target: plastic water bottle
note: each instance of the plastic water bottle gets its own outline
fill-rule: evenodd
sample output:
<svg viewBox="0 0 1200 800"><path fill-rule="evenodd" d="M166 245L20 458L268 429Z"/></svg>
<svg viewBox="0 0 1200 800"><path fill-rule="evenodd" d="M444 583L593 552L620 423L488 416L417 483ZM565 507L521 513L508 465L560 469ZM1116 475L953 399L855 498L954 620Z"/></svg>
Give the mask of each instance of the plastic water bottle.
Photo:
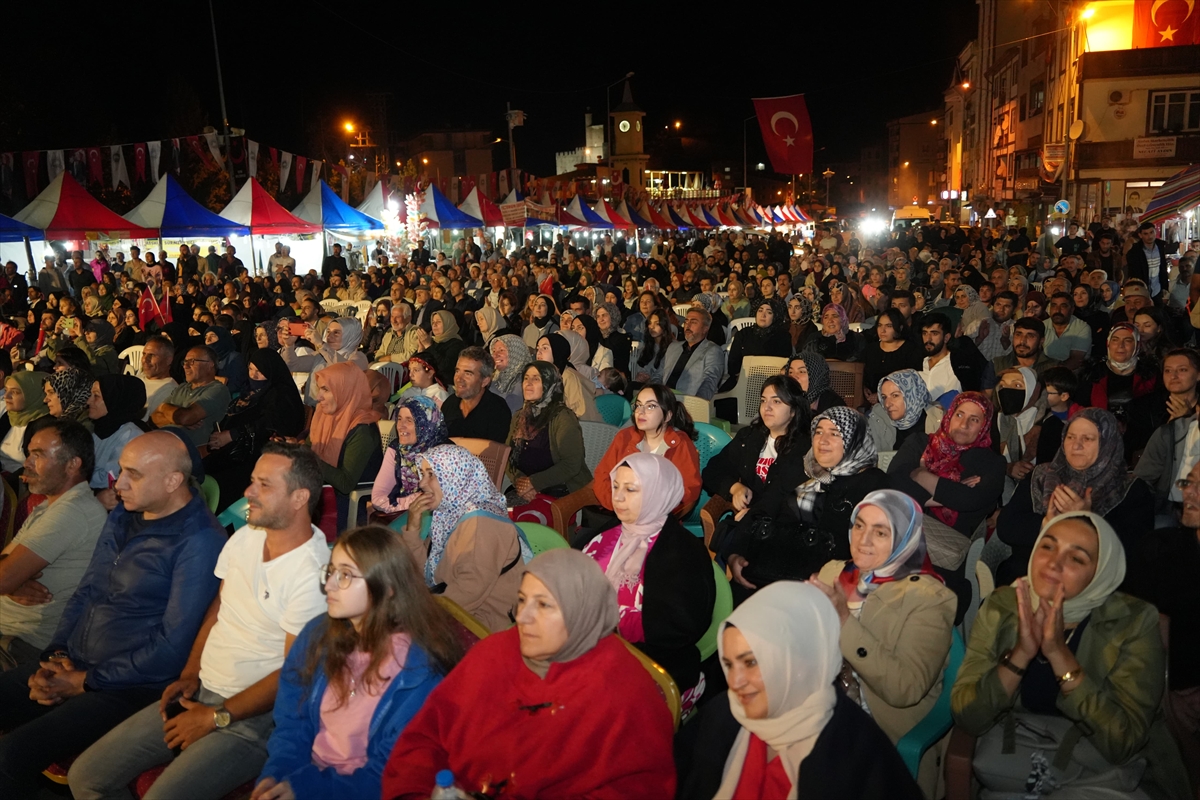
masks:
<svg viewBox="0 0 1200 800"><path fill-rule="evenodd" d="M435 787L430 800L472 800L467 794L455 784L452 771L444 768L435 775Z"/></svg>

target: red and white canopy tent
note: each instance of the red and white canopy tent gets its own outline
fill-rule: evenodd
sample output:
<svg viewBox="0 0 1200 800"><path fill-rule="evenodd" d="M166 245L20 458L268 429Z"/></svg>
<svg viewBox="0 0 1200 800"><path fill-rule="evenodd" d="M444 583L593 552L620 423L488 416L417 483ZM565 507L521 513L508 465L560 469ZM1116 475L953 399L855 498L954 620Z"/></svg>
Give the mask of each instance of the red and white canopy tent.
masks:
<svg viewBox="0 0 1200 800"><path fill-rule="evenodd" d="M260 236L258 245L263 245L265 236L316 234L322 232L322 225L305 221L290 213L265 191L255 178L250 177L221 213L222 217L250 228L250 248L255 257L256 270L259 259L258 248L254 246L253 236ZM303 259L297 258L299 264Z"/></svg>
<svg viewBox="0 0 1200 800"><path fill-rule="evenodd" d="M33 201L14 216L16 220L44 231L47 240L91 240L150 239L159 237L158 229L135 225L98 201L66 171L58 175Z"/></svg>

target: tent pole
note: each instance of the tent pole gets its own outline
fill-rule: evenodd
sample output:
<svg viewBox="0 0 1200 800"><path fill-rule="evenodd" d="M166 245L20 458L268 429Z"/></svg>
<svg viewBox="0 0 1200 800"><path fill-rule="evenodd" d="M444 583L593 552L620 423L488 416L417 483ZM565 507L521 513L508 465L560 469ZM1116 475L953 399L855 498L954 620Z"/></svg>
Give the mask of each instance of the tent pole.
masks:
<svg viewBox="0 0 1200 800"><path fill-rule="evenodd" d="M36 280L36 268L32 251L30 238L27 236L23 236L23 241L29 265L30 270L29 274L31 279L31 286Z"/></svg>

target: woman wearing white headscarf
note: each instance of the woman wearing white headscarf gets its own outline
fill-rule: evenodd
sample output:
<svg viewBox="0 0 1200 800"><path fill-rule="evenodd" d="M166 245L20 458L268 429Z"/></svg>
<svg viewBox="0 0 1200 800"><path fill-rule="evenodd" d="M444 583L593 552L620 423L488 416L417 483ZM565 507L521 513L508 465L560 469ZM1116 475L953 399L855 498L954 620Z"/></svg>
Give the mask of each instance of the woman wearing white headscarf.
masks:
<svg viewBox="0 0 1200 800"><path fill-rule="evenodd" d="M1006 473L1009 479L1006 483L1005 502L1010 498L1016 484L1032 471L1037 452L1040 427L1034 427L1040 412L1039 405L1042 395L1041 387L1036 373L1028 367L1018 367L1000 371L995 389L998 413L996 419L1002 453L1007 461Z"/></svg>
<svg viewBox="0 0 1200 800"><path fill-rule="evenodd" d="M1030 791L1050 793L1056 798L1178 798L1192 796L1178 751L1160 711L1165 679L1165 656L1154 606L1117 591L1125 577L1125 552L1114 530L1103 518L1091 512L1075 511L1053 517L1044 524L1028 563L1028 577L993 592L978 613L951 699L955 721L978 740L973 769L984 787L982 798L1018 797Z"/></svg>
<svg viewBox="0 0 1200 800"><path fill-rule="evenodd" d="M304 397L305 404L315 407L318 402L316 382L312 379L319 371L332 364L346 362L352 363L364 370L368 368L369 363L365 355L358 350L363 337L362 323L351 317L341 317L328 324L321 338L323 344L314 357Z"/></svg>
<svg viewBox="0 0 1200 800"><path fill-rule="evenodd" d="M761 590L734 611L722 625L717 644L729 691L705 704L695 723L694 747L679 758L680 791L676 796L688 800L739 798L885 798L893 799L922 798L921 792L886 736L861 708L833 686L843 664L839 648L840 625L837 613L819 589L803 583L782 580Z"/></svg>
<svg viewBox="0 0 1200 800"><path fill-rule="evenodd" d="M922 511L908 495L892 490L880 490L867 495L854 509L849 533L851 561L829 561L813 584L829 597L842 623L840 643L844 664L841 680L849 696L857 698L895 744L925 717L945 689L941 682L948 658L957 603L956 593L946 587L929 560L924 539ZM927 797L938 797L945 740L924 753L917 776Z"/></svg>
<svg viewBox="0 0 1200 800"><path fill-rule="evenodd" d="M622 524L597 535L582 551L597 561L616 590L620 616L618 632L668 671L679 686L685 713L700 698L704 689L697 644L711 624L715 595L710 557L702 540L685 530L671 514L684 497L683 477L676 466L663 456L638 452L623 457L609 473L613 509Z"/></svg>

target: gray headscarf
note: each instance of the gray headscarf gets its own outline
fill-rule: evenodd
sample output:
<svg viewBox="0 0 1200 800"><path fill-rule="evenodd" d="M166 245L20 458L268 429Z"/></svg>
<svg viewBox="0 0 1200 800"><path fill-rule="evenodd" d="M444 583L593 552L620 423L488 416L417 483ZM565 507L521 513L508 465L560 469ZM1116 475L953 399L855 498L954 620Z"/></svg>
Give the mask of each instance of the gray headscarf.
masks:
<svg viewBox="0 0 1200 800"><path fill-rule="evenodd" d="M493 337L489 345L489 349L498 341L505 345L508 355L508 365L503 369L497 371L493 379L493 384L499 393L506 395L512 393L519 388L525 368L533 359L532 353L521 337L510 333L506 333Z"/></svg>
<svg viewBox="0 0 1200 800"><path fill-rule="evenodd" d="M542 582L558 602L567 632L568 639L558 652L543 661L523 657L527 666L543 679L553 663L569 662L592 650L603 637L615 632L619 619L616 591L595 560L580 551L567 548L560 548L542 553L529 562L525 570Z"/></svg>
<svg viewBox="0 0 1200 800"><path fill-rule="evenodd" d="M812 447L804 457L805 472L809 479L797 487L796 491L801 517L808 521L813 515L817 496L837 478L856 474L878 464L878 451L869 430L866 418L859 411L843 406L835 406L817 415L811 423L810 434L814 436L820 421L830 421L836 426L843 442L844 450L842 459L831 468L823 467L817 462Z"/></svg>

